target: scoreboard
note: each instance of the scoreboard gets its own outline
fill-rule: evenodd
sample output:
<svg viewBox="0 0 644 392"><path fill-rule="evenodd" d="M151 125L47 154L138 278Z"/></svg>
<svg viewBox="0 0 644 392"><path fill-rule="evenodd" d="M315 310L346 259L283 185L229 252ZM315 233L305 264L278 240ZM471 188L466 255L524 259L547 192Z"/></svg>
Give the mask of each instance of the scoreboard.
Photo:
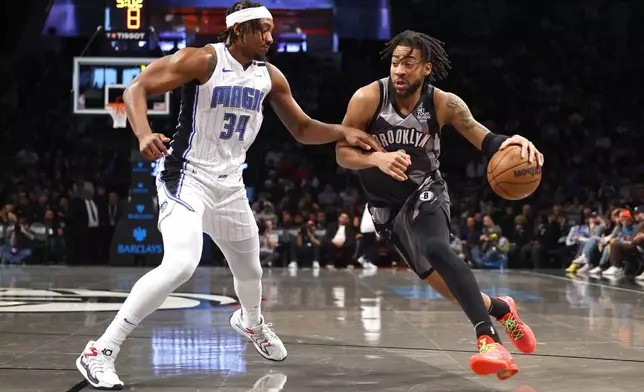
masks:
<svg viewBox="0 0 644 392"><path fill-rule="evenodd" d="M148 32L148 4L150 0L106 0L106 35L109 40L130 40L143 41L147 40Z"/></svg>
<svg viewBox="0 0 644 392"><path fill-rule="evenodd" d="M115 0L115 6L117 10L120 10L119 14L119 18L121 26L123 25L123 19L125 19L125 27L129 30L139 30L143 27L142 25L144 2L144 0Z"/></svg>

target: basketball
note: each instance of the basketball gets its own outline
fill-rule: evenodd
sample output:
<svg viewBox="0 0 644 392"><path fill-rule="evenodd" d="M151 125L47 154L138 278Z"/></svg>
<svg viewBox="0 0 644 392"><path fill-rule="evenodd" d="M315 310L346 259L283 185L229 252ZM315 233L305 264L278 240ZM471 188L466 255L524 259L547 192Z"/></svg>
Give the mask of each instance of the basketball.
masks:
<svg viewBox="0 0 644 392"><path fill-rule="evenodd" d="M521 200L533 194L540 184L542 172L536 161L531 163L525 158L521 158L521 147L514 145L494 154L488 163L487 172L487 178L490 185L494 192L499 196L507 200Z"/></svg>

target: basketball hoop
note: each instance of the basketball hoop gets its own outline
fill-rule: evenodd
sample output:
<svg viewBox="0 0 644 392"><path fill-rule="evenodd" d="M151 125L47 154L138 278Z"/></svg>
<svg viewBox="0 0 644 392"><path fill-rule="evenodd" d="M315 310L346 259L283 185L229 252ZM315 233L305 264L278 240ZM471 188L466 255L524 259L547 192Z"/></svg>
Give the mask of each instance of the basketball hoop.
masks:
<svg viewBox="0 0 644 392"><path fill-rule="evenodd" d="M106 110L108 110L113 120L113 128L126 128L127 122L127 116L124 104L123 102L113 102L106 105Z"/></svg>

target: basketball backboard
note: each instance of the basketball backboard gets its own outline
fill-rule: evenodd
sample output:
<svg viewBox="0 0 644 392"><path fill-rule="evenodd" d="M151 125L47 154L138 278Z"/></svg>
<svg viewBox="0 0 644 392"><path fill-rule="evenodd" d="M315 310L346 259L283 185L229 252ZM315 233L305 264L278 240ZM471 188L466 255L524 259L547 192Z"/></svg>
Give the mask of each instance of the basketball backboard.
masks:
<svg viewBox="0 0 644 392"><path fill-rule="evenodd" d="M156 59L152 58L110 57L75 57L73 67L73 106L75 114L100 115L108 115L110 111L105 107L110 103L122 101L122 94L129 83L148 65ZM170 115L170 92L159 96L148 97L148 115Z"/></svg>

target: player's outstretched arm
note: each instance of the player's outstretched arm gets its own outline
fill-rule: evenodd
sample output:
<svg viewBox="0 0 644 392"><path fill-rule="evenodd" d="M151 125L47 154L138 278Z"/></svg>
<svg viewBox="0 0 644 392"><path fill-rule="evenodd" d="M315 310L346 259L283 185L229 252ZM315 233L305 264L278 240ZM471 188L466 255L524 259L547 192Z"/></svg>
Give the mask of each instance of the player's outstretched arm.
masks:
<svg viewBox="0 0 644 392"><path fill-rule="evenodd" d="M128 118L134 133L141 142L152 135L147 116L147 97L162 94L175 89L193 80L198 80L202 83L206 82L213 73L217 63L216 52L208 46L203 48L188 48L182 49L173 54L161 58L153 62L140 73L125 90L123 97ZM145 147L142 146L142 153L151 159L158 158L167 152L163 143L167 138L160 135L152 140L148 140Z"/></svg>
<svg viewBox="0 0 644 392"><path fill-rule="evenodd" d="M360 170L373 167L377 167L387 174L400 181L403 181L407 179L405 172L411 162L408 155L401 153L389 153L383 152L380 147L377 151L366 151L353 147L345 140L339 140L336 144L336 159L339 166L353 170ZM379 88L377 83L373 83L356 91L350 101L343 121L343 125L357 129L366 130L373 114L376 112L379 101Z"/></svg>
<svg viewBox="0 0 644 392"><path fill-rule="evenodd" d="M527 156L530 162L537 161L541 166L543 163L543 156L530 141L520 135L516 135L509 137L502 135L497 135L491 132L484 126L474 119L470 110L464 101L456 95L451 93L439 92L438 98L439 106L445 113L444 118L462 135L472 144L487 155L491 156L498 151L502 150L511 145L518 145L522 147L522 157Z"/></svg>
<svg viewBox="0 0 644 392"><path fill-rule="evenodd" d="M345 139L352 145L368 150L374 150L378 148L378 144L364 132L360 130L334 124L327 124L310 118L301 108L294 99L292 95L289 83L279 69L271 64L268 64L271 76L272 88L269 97L270 102L278 117L298 142L305 144L324 144L333 142L338 140Z"/></svg>

